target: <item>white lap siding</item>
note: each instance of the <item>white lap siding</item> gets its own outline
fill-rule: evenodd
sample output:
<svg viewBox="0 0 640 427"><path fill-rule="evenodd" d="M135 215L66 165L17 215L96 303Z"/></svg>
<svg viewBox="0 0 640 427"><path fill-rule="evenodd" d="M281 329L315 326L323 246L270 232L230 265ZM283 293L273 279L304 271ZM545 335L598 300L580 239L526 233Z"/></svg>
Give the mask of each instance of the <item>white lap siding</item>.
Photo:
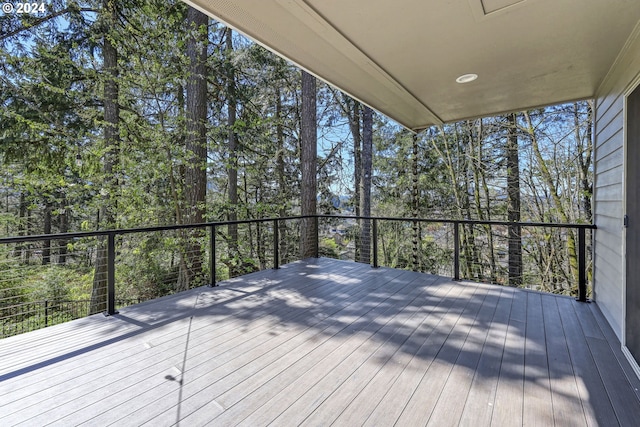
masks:
<svg viewBox="0 0 640 427"><path fill-rule="evenodd" d="M625 94L636 83L640 73L640 28L636 28L605 80L598 90L595 105L595 150L594 221L598 228L595 234L594 257L595 272L594 281L594 297L603 313L620 339L623 335L624 259L624 230L623 226L625 185L624 180L624 147L625 137L624 132L625 114L624 110ZM634 167L640 167L640 158L630 161Z"/></svg>

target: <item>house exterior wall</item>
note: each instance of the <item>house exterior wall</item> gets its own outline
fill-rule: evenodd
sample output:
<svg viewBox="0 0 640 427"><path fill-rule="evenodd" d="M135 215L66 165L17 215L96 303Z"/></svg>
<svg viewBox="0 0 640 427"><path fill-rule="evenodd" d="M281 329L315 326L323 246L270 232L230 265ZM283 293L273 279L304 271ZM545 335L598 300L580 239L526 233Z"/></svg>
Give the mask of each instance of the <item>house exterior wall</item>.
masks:
<svg viewBox="0 0 640 427"><path fill-rule="evenodd" d="M625 212L625 190L624 175L625 153L624 149L625 139L624 129L625 121L625 94L636 84L640 74L640 26L638 24L598 91L595 102L595 145L594 164L595 171L594 194L594 221L597 227L594 245L594 299L622 342L624 319L624 274L625 268L623 219Z"/></svg>

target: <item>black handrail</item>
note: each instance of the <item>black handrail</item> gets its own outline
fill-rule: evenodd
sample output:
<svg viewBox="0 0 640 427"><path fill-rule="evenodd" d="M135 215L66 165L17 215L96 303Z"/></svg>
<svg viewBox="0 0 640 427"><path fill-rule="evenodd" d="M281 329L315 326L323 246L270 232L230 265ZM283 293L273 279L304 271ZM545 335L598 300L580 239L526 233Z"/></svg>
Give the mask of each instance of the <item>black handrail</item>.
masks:
<svg viewBox="0 0 640 427"><path fill-rule="evenodd" d="M555 223L531 222L488 221L482 220L460 219L442 219L426 218L404 217L359 216L340 215L326 214L319 214L315 217L322 218L353 219L361 219L395 221L434 223L463 224L478 225L495 225L518 226L543 227L559 228L592 229L597 229L596 224L576 223ZM293 217L295 220L297 217Z"/></svg>
<svg viewBox="0 0 640 427"><path fill-rule="evenodd" d="M252 219L228 221L219 221L202 223L144 227L135 228L102 230L79 232L22 236L16 236L0 238L0 244L16 243L45 240L59 240L88 237L107 236L112 233L122 235L135 233L165 231L211 227L279 221L296 220L308 218L322 218L380 220L391 221L413 221L427 223L440 223L486 225L509 225L558 228L593 229L597 228L595 224L577 223L558 223L491 221L464 219L445 219L402 217L359 216L324 214L317 215L305 215L284 217Z"/></svg>
<svg viewBox="0 0 640 427"><path fill-rule="evenodd" d="M107 236L111 234L121 235L137 233L165 231L223 226L230 225L249 224L271 222L275 220L281 221L323 217L321 215L296 216L272 218L267 218L227 221L220 221L201 223L158 226L145 227L121 229L115 229L91 231L53 234L46 234L23 236L16 236L0 238L0 244L17 243L45 240L59 240L88 237Z"/></svg>

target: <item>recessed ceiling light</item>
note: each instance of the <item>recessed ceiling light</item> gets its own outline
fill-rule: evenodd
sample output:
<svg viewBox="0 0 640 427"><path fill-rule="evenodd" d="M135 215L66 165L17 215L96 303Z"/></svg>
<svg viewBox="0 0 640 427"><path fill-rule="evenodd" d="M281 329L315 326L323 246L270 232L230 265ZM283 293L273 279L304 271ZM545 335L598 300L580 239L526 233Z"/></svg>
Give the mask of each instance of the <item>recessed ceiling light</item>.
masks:
<svg viewBox="0 0 640 427"><path fill-rule="evenodd" d="M468 83L473 81L477 79L479 75L475 74L471 73L472 74L466 74L459 76L456 80L457 83Z"/></svg>

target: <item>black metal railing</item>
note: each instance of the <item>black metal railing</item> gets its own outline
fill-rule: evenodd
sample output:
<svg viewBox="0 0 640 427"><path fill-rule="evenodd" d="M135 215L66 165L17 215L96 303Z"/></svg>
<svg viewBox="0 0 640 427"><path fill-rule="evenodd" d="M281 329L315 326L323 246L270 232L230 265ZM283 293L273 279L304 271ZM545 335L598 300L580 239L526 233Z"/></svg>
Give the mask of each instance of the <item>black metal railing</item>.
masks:
<svg viewBox="0 0 640 427"><path fill-rule="evenodd" d="M587 301L589 292L590 252L589 235L596 226L589 224L570 224L385 217L359 217L340 215L313 215L85 232L1 238L0 281L0 322L7 325L3 336L50 325L54 315L69 320L99 311L111 316L124 299L139 301L205 284L215 287L219 280L266 268L278 268L282 264L300 259L304 246L307 255L332 257L370 263L374 267L382 266L418 270L460 279L477 280L554 292L574 293L579 301ZM42 298L39 290L41 281L66 282L71 263L85 295L99 283L102 293L75 301L65 298ZM520 258L512 257L508 244L515 231L520 243ZM199 271L199 279L189 282L189 268ZM57 259L50 242L61 242ZM205 260L194 267L189 265L189 258ZM18 327L19 322L32 322L30 327ZM304 227L313 227L313 234L305 233ZM139 288L137 294L131 294L131 288ZM58 301L56 308L51 307L52 301Z"/></svg>
<svg viewBox="0 0 640 427"><path fill-rule="evenodd" d="M488 236L502 240L507 253L508 232L517 229L517 237L521 242L521 249L528 253L530 259L536 256L526 241L536 237L546 239L544 243L547 256L555 261L564 259L564 270L558 273L564 276L564 287L558 277L550 278L548 282L555 282L556 287L555 292L574 293L579 301L584 302L588 300L588 273L592 270L587 255L591 255L589 250L591 238L586 235L597 228L592 224L572 224L550 223L439 219L383 217L358 217L338 215L318 215L318 218L329 220L354 220L371 222L371 232L370 243L365 242L361 244L370 244L372 255L369 261L374 268L380 264L380 223L404 223L404 240L409 241L416 229L413 224L437 225L446 230L449 238L448 243L439 247L446 257L450 255L452 267L449 273L454 280L469 279L477 279L496 283L509 284L506 273L504 278L470 274L470 268L463 269L462 265L469 265L479 262L470 259L469 251L461 251L465 244L469 246L469 239L462 238L472 233L474 227L481 227L489 230L479 233L482 238ZM529 287L540 290L540 286L532 283L528 285L522 280L537 281L541 279L540 274L523 272L525 265L520 265L518 269L522 272L517 279L518 287ZM563 246L561 251L551 250L553 231L558 241L556 245ZM500 251L495 242L485 251ZM418 269L415 264L409 262L400 267ZM472 241L475 250L481 247L477 240ZM442 274L442 270L431 268L433 273ZM542 233L531 233L536 229L541 229ZM416 238L419 242L425 234L421 232L421 236ZM507 272L510 266L502 269ZM574 287L576 292L569 292ZM513 262L509 259L503 263Z"/></svg>

